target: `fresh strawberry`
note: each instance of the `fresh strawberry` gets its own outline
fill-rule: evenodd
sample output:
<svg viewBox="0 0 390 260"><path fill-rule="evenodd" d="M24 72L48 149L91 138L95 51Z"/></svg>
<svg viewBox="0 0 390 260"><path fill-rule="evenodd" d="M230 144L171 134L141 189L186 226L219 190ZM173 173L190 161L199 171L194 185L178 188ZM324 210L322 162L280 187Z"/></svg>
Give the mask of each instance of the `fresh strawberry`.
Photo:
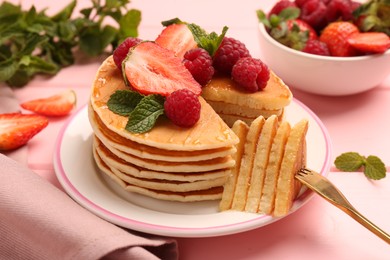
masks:
<svg viewBox="0 0 390 260"><path fill-rule="evenodd" d="M379 32L365 32L361 33L355 34L348 38L348 43L353 47L360 51L370 53L382 53L386 51L386 50L390 48L390 38L385 33Z"/></svg>
<svg viewBox="0 0 390 260"><path fill-rule="evenodd" d="M180 23L178 24L172 24L166 27L156 39L155 42L161 46L174 52L176 56L182 59L185 53L189 50L197 47L197 44L194 38L192 33L185 23Z"/></svg>
<svg viewBox="0 0 390 260"><path fill-rule="evenodd" d="M348 42L348 38L355 34L359 33L358 28L353 24L349 22L339 21L331 23L325 27L320 36L319 40L327 44L328 48L330 52L331 56L335 56L344 57L354 56L357 54L357 50L351 46Z"/></svg>
<svg viewBox="0 0 390 260"><path fill-rule="evenodd" d="M142 42L129 52L128 56L125 61L125 74L128 81L133 88L143 94L159 94L165 96L167 96L175 90L186 88L199 96L201 92L201 85L197 82L186 68L182 62L182 59L175 56L173 52L152 42Z"/></svg>
<svg viewBox="0 0 390 260"><path fill-rule="evenodd" d="M44 116L32 114L11 113L9 114L0 114L0 150L12 150L20 147L27 143L30 139L38 133L48 125L48 119Z"/></svg>
<svg viewBox="0 0 390 260"><path fill-rule="evenodd" d="M72 90L67 90L63 92L46 98L42 98L29 101L22 103L21 107L25 109L42 115L49 116L63 116L69 114L76 104L76 93Z"/></svg>
<svg viewBox="0 0 390 260"><path fill-rule="evenodd" d="M308 31L309 32L309 36L308 39L310 40L314 40L318 38L316 31L306 22L302 20L298 19L294 19L292 20L287 20L286 22L289 30L291 31L294 25L297 25L300 30L300 32L304 32Z"/></svg>

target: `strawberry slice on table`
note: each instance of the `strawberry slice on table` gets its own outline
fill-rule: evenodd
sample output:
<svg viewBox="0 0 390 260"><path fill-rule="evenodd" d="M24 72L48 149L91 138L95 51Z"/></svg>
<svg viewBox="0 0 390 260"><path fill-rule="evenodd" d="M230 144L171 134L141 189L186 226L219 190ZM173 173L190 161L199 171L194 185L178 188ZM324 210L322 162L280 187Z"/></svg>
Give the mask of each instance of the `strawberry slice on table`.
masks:
<svg viewBox="0 0 390 260"><path fill-rule="evenodd" d="M48 119L44 116L33 114L10 113L8 114L0 114L0 150L12 150L20 147L24 145L32 138L43 129L48 125Z"/></svg>
<svg viewBox="0 0 390 260"><path fill-rule="evenodd" d="M156 39L155 42L159 45L165 48L174 52L176 56L182 59L185 53L189 50L197 47L197 44L194 38L192 33L186 24L181 23L179 24L172 24L166 27Z"/></svg>
<svg viewBox="0 0 390 260"><path fill-rule="evenodd" d="M371 53L382 53L386 51L386 50L390 48L390 38L387 34L380 32L363 32L361 33L355 34L351 36L348 40L348 43L359 51Z"/></svg>
<svg viewBox="0 0 390 260"><path fill-rule="evenodd" d="M72 90L67 90L60 93L46 98L42 98L29 101L22 103L21 107L25 109L42 115L49 116L64 116L70 113L76 105L76 93Z"/></svg>
<svg viewBox="0 0 390 260"><path fill-rule="evenodd" d="M129 83L134 89L143 94L158 94L166 96L176 90L185 88L188 89L197 95L200 95L201 91L201 86L193 77L183 64L181 59L174 55L173 52L152 42L143 42L130 51L126 59L125 58L124 72Z"/></svg>

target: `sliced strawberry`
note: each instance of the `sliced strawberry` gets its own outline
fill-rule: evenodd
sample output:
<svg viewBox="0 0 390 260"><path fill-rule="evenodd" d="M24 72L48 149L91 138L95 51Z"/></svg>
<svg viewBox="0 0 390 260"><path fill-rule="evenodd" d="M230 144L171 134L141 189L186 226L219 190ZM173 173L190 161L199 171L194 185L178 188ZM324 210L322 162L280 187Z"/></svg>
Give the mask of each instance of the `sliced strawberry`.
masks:
<svg viewBox="0 0 390 260"><path fill-rule="evenodd" d="M130 51L125 61L125 75L131 86L142 94L159 94L165 96L167 96L175 90L186 88L199 96L201 92L201 86L193 77L183 64L181 59L176 56L170 51L152 42L143 42Z"/></svg>
<svg viewBox="0 0 390 260"><path fill-rule="evenodd" d="M42 115L49 116L63 116L69 114L76 104L76 93L72 90L67 90L62 93L45 98L37 99L25 102L21 104L21 107L25 109Z"/></svg>
<svg viewBox="0 0 390 260"><path fill-rule="evenodd" d="M353 56L357 55L357 50L348 43L348 39L353 35L359 33L358 28L353 24L349 22L341 21L333 22L327 25L322 32L320 36L319 40L327 44L328 48L330 52L331 56L346 57Z"/></svg>
<svg viewBox="0 0 390 260"><path fill-rule="evenodd" d="M355 34L351 36L348 40L348 43L359 51L371 53L382 53L386 51L386 50L390 48L390 39L388 35L387 37L387 34L380 32L364 32L356 34Z"/></svg>
<svg viewBox="0 0 390 260"><path fill-rule="evenodd" d="M172 24L167 26L156 39L155 42L161 46L174 52L176 56L182 59L185 53L189 50L197 47L197 43L195 41L191 31L189 29L186 24Z"/></svg>
<svg viewBox="0 0 390 260"><path fill-rule="evenodd" d="M0 150L10 150L18 148L22 146L27 143L30 139L38 133L48 125L48 119L45 117L40 115L32 114L11 113L9 114L0 114Z"/></svg>

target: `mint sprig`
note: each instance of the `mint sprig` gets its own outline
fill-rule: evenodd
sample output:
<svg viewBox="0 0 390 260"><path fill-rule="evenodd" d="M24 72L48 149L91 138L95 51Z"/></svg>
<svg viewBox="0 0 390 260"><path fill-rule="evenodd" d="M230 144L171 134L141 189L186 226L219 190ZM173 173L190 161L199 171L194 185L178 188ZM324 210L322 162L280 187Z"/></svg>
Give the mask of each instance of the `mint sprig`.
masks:
<svg viewBox="0 0 390 260"><path fill-rule="evenodd" d="M141 11L127 8L128 0L91 0L90 7L82 9L78 15L73 15L76 5L76 0L71 0L65 7L56 14L52 16L46 14L44 9L38 12L34 5L28 10L23 10L21 6L5 1L0 4L0 81L14 87L24 87L36 74L54 75L64 67L72 65L80 54L84 54L90 57L95 57L107 51L111 45L113 50L121 41L130 36L136 37L138 34L137 29L141 19ZM110 20L110 25L105 21Z"/></svg>
<svg viewBox="0 0 390 260"><path fill-rule="evenodd" d="M148 95L143 98L137 105L130 115L128 122L125 128L127 130L134 133L142 133L147 132L152 129L156 122L159 116L164 114L164 100L165 100L162 96L158 95Z"/></svg>
<svg viewBox="0 0 390 260"><path fill-rule="evenodd" d="M225 26L224 26L220 35L214 32L208 33L203 29L199 26L193 23L187 25L188 27L191 31L198 46L204 49L209 53L212 58L219 47L229 27Z"/></svg>
<svg viewBox="0 0 390 260"><path fill-rule="evenodd" d="M386 169L385 165L379 157L372 155L365 157L356 152L348 152L340 155L335 159L335 164L336 168L342 171L349 172L357 171L358 169L363 168L363 171L366 177L370 179L377 180L381 179L386 177Z"/></svg>
<svg viewBox="0 0 390 260"><path fill-rule="evenodd" d="M110 97L107 103L109 110L116 114L128 117L128 121L125 127L126 130L133 133L143 133L147 132L152 129L156 122L159 117L164 114L164 104L165 98L159 95L150 95L146 96L142 95L137 92L129 90L116 90Z"/></svg>

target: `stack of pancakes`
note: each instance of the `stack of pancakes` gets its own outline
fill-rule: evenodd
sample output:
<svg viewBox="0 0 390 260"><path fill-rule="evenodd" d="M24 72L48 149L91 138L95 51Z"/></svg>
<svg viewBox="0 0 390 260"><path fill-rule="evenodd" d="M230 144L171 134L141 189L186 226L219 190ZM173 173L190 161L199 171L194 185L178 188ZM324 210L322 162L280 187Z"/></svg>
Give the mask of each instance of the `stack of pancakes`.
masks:
<svg viewBox="0 0 390 260"><path fill-rule="evenodd" d="M159 199L179 201L194 201L220 199L222 197L223 187L235 162L233 156L236 152L235 145L240 141L234 133L203 98L199 97L202 106L200 119L193 128L181 128L174 125L166 118L160 118L152 130L141 134L136 134L125 130L128 118L115 114L107 108L107 101L116 90L129 89L125 85L121 74L114 64L112 57L108 57L103 63L97 73L92 89L88 112L90 122L94 132L93 153L97 166L126 190L142 194Z"/></svg>
<svg viewBox="0 0 390 260"><path fill-rule="evenodd" d="M205 99L228 125L232 126L236 120L240 120L249 125L255 119L260 116L267 118L273 115L277 116L280 122L282 120L284 108L291 103L292 93L286 84L271 71L269 80L266 86L263 90L253 93L249 93L241 87L236 82L224 75L217 75L202 89L202 95Z"/></svg>

